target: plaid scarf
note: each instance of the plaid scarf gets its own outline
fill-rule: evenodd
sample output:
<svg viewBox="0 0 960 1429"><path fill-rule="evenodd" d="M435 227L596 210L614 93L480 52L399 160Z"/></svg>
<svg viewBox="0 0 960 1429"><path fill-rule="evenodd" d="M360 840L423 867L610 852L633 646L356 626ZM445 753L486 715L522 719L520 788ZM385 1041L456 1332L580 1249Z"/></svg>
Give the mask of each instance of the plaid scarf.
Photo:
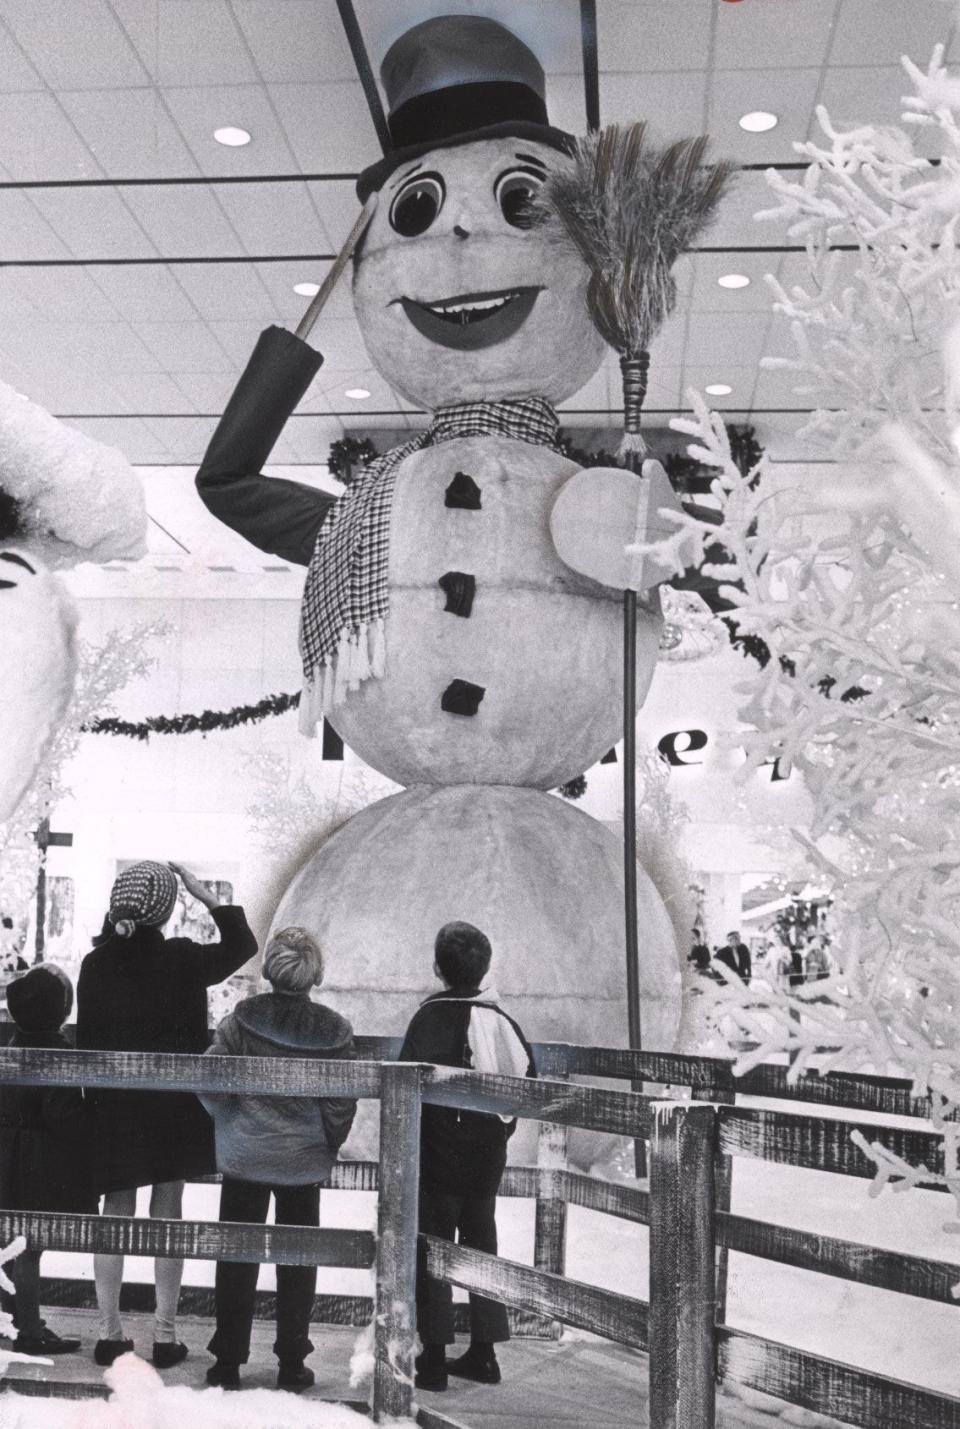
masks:
<svg viewBox="0 0 960 1429"><path fill-rule="evenodd" d="M388 570L390 522L396 474L405 457L428 446L461 437L499 435L558 449L558 417L550 404L540 397L502 401L460 403L438 410L426 431L370 463L342 496L320 528L305 583L301 614L299 645L304 672L304 686L300 704L300 730L312 736L324 713L367 678L382 676L385 666L384 626L389 607Z"/></svg>

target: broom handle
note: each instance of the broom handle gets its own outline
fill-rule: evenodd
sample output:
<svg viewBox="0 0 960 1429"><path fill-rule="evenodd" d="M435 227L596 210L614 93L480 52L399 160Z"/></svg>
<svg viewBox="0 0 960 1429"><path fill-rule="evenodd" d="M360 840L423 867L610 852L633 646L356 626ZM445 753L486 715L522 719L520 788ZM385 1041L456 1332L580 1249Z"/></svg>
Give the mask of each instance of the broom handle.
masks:
<svg viewBox="0 0 960 1429"><path fill-rule="evenodd" d="M624 590L623 712L624 734L623 754L624 864L624 912L627 967L628 1040L631 1050L642 1050L642 1040L638 961L636 811L636 666L637 591L628 588ZM623 354L620 359L624 401L624 439L621 445L621 459L624 466L642 477L642 467L646 449L640 434L640 416L646 391L650 353L643 351L638 354ZM638 1138L634 1144L635 1173L638 1179L647 1176L646 1142ZM643 1092L643 1081L633 1081L633 1090Z"/></svg>
<svg viewBox="0 0 960 1429"><path fill-rule="evenodd" d="M295 336L303 340L307 338L367 227L372 219L377 205L377 195L373 192L367 199L350 232L345 243L295 330Z"/></svg>

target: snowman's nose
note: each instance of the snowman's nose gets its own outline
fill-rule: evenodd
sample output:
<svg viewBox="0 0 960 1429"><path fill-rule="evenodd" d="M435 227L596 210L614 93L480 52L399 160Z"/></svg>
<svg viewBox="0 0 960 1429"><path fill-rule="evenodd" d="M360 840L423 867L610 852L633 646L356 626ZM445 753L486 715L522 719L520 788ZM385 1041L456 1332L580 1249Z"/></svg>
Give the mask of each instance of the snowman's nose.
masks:
<svg viewBox="0 0 960 1429"><path fill-rule="evenodd" d="M469 230L464 227L459 223L453 225L453 234L459 238L464 239L469 236Z"/></svg>

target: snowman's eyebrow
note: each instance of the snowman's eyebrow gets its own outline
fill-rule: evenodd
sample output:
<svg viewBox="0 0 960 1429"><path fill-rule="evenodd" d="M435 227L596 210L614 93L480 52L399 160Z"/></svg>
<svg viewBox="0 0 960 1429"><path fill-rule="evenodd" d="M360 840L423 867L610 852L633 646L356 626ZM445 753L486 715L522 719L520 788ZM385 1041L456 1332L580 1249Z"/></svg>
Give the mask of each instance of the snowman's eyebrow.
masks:
<svg viewBox="0 0 960 1429"><path fill-rule="evenodd" d="M414 165L396 178L389 186L392 189L408 177L423 167L422 162Z"/></svg>
<svg viewBox="0 0 960 1429"><path fill-rule="evenodd" d="M514 157L523 162L525 162L534 166L545 174L547 170L545 163L535 156L517 152Z"/></svg>

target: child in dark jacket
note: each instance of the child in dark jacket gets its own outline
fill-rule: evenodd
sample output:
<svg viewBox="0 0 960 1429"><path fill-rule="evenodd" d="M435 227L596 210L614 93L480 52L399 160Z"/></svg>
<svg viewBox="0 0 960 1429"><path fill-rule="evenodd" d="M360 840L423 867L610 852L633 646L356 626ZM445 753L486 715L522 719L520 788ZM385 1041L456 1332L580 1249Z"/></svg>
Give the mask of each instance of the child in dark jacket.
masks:
<svg viewBox="0 0 960 1429"><path fill-rule="evenodd" d="M491 962L492 948L484 933L467 922L451 922L440 929L435 942L435 971L446 988L423 1002L407 1029L399 1059L519 1076L535 1076L533 1053L518 1024L498 1006L495 994L480 988ZM496 1197L506 1163L507 1144L516 1120L484 1113L426 1105L422 1106L419 1211L419 1231L483 1251L497 1253ZM510 1337L504 1305L470 1293L470 1348L456 1360L446 1361L446 1346L455 1342L451 1286L427 1276L421 1260L417 1280L417 1326L423 1349L416 1362L416 1386L423 1389L446 1390L448 1373L487 1384L499 1383L501 1376L493 1345Z"/></svg>
<svg viewBox="0 0 960 1429"><path fill-rule="evenodd" d="M22 1086L0 1085L0 1204L7 1210L97 1213L87 1158L88 1138L81 1088L53 1086ZM35 967L7 985L7 1007L17 1029L11 1043L12 1047L69 1048L61 1029L73 1006L73 991L69 980L60 969L50 964ZM60 1338L40 1317L40 1246L29 1241L26 1249L7 1266L16 1291L14 1319L18 1332L13 1348L20 1353L43 1356L77 1351L80 1340Z"/></svg>
<svg viewBox="0 0 960 1429"><path fill-rule="evenodd" d="M275 1197L276 1224L318 1226L320 1184L326 1182L355 1117L355 1099L209 1094L201 1098L215 1121L217 1167L223 1174L220 1221L265 1223L271 1194ZM329 1007L310 1001L310 989L323 981L322 950L303 928L287 928L273 935L264 954L262 973L274 990L242 1001L221 1023L207 1054L307 1058L355 1058L350 1022ZM218 1262L215 1283L216 1331L208 1346L217 1362L207 1370L207 1382L228 1389L240 1388L239 1365L248 1361L259 1264ZM314 1348L308 1334L316 1282L316 1266L277 1266L277 1387L299 1391L312 1385L315 1376L303 1361Z"/></svg>

